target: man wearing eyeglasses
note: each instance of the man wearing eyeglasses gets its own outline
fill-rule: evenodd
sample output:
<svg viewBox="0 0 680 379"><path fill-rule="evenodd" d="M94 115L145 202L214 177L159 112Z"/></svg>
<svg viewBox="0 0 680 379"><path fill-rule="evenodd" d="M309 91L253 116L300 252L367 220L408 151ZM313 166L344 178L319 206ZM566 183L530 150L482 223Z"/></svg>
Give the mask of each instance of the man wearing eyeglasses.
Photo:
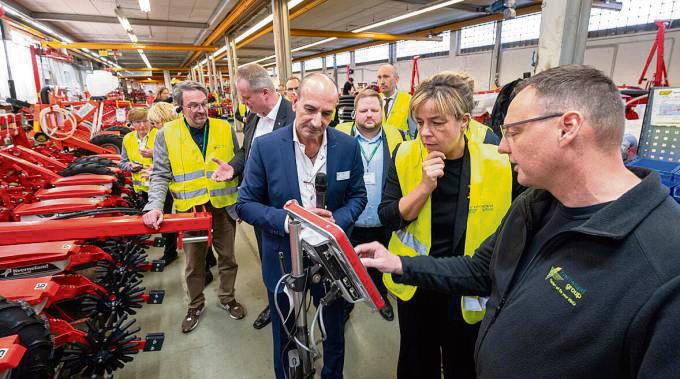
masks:
<svg viewBox="0 0 680 379"><path fill-rule="evenodd" d="M220 281L218 290L219 304L234 319L243 319L247 309L236 300L234 287L238 266L234 256L235 218L228 214L236 202L238 181L234 179L220 182L213 180L212 174L218 167L215 159L229 161L239 148L234 131L228 122L218 119L208 118L208 90L198 82L184 81L175 87L174 98L182 112L182 117L168 123L157 134L154 146L154 166L150 180L149 201L145 207L144 223L149 226L158 229L163 221L163 207L167 191L171 192L176 210L182 212L190 211L196 207L204 207L212 214L213 246L218 258L218 273ZM189 300L188 310L181 326L182 333L187 333L195 329L205 308L205 297L203 293L206 275L206 256L209 248L206 242L185 244L186 260L185 276Z"/></svg>
<svg viewBox="0 0 680 379"><path fill-rule="evenodd" d="M619 149L623 135L625 118L623 102L614 83L601 72L588 66L568 65L547 70L520 84L506 114L499 151L508 155L517 173L520 184L531 188L514 201L501 225L476 251L473 257L396 257L376 242L356 247L364 265L392 274L398 282L455 294L489 297L476 344L476 373L479 378L599 377L604 378L641 377L658 378L677 377L680 367L680 343L677 326L680 315L680 206L673 200L655 172L624 166Z"/></svg>
<svg viewBox="0 0 680 379"><path fill-rule="evenodd" d="M296 101L299 95L299 90L300 80L297 76L292 76L287 79L286 84L286 94L285 96L288 101L292 103Z"/></svg>
<svg viewBox="0 0 680 379"><path fill-rule="evenodd" d="M219 181L229 180L242 175L254 140L273 131L285 126L293 121L295 116L290 102L278 94L274 89L274 85L267 71L260 65L253 63L238 68L236 84L241 101L252 111L245 122L243 146L239 149L229 163L217 160L218 168L213 175L213 179ZM258 316L252 325L256 329L261 329L271 321L270 309L268 305ZM260 257L262 257L262 232L256 225L254 229Z"/></svg>

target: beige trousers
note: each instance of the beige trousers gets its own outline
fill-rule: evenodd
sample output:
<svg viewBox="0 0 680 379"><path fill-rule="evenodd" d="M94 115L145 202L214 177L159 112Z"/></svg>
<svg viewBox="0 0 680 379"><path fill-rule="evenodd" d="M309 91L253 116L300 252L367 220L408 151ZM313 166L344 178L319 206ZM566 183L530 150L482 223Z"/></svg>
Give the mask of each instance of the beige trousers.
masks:
<svg viewBox="0 0 680 379"><path fill-rule="evenodd" d="M225 303L232 301L235 297L234 287L238 269L234 253L236 222L229 216L224 208L216 209L208 203L205 208L212 213L213 249L217 255L217 263L219 282L218 295L220 302ZM188 290L189 308L197 308L205 302L204 290L206 273L206 257L208 250L207 242L185 244L184 249L186 256L185 278ZM186 234L193 236L204 234L204 232L194 232Z"/></svg>

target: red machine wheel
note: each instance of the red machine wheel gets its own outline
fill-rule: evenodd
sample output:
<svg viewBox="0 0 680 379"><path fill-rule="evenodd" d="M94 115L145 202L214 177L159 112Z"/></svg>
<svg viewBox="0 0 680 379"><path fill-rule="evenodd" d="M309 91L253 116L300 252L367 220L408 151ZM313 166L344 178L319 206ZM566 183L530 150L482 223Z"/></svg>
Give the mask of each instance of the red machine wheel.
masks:
<svg viewBox="0 0 680 379"><path fill-rule="evenodd" d="M109 134L100 134L93 137L90 142L101 147L111 149L115 151L115 154L120 154L122 150L122 145L123 137L119 135Z"/></svg>
<svg viewBox="0 0 680 379"><path fill-rule="evenodd" d="M47 326L45 321L37 316L33 310L29 305L8 301L7 299L0 297L0 337L15 335L19 336L21 345L27 349L18 367L12 370L10 378L38 378L36 379L48 378L51 370L49 361L53 346Z"/></svg>

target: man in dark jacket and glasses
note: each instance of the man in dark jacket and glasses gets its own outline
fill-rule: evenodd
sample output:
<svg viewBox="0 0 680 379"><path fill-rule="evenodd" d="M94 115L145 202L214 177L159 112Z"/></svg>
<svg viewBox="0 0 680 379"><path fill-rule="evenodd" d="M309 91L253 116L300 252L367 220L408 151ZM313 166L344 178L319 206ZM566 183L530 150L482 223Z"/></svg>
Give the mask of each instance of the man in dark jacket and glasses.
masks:
<svg viewBox="0 0 680 379"><path fill-rule="evenodd" d="M677 333L680 308L680 207L661 183L658 174L642 169L629 169L624 166L619 149L624 130L624 106L615 84L600 71L587 66L567 65L545 71L524 82L518 87L505 119L499 151L509 155L521 185L532 187L515 200L497 231L484 242L473 257L396 257L376 242L356 247L364 264L392 274L396 281L451 293L487 297L486 313L481 325L475 349L476 373L479 378L525 378L552 377L569 378L676 377L680 371L680 340Z"/></svg>

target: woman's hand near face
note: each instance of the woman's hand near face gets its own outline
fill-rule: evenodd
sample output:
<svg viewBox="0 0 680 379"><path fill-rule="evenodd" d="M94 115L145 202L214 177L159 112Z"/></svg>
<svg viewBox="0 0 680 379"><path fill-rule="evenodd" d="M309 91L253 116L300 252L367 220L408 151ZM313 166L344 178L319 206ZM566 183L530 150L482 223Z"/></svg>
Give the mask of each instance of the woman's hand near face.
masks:
<svg viewBox="0 0 680 379"><path fill-rule="evenodd" d="M437 180L444 175L444 169L445 165L444 163L445 157L444 153L437 151L433 151L428 154L426 159L423 163L423 175L421 180L421 184L428 194L431 194L437 186Z"/></svg>

